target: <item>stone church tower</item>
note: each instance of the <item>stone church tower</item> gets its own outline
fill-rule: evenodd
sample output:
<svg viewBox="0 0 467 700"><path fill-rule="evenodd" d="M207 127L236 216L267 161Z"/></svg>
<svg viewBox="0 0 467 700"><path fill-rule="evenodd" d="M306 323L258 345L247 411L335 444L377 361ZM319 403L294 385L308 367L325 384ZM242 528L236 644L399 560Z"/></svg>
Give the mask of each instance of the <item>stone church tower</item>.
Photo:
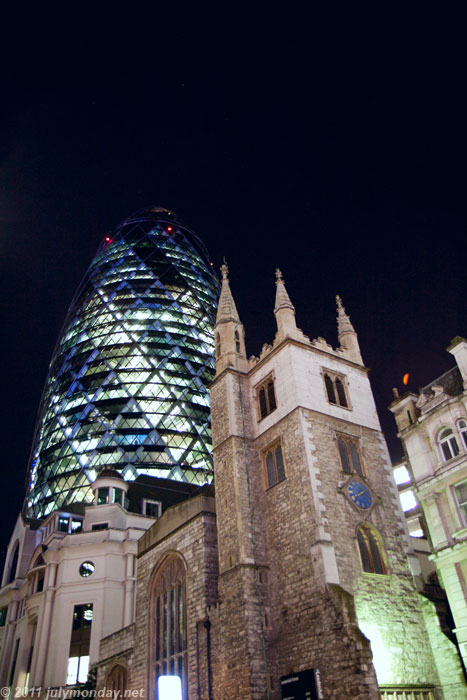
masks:
<svg viewBox="0 0 467 700"><path fill-rule="evenodd" d="M446 646L430 603L418 595L407 554L409 547L385 441L381 430L368 377L361 355L357 335L339 297L337 301L339 349L333 349L323 338L311 341L297 328L294 307L287 293L281 273L277 270L275 312L278 330L272 345L264 345L259 358L246 358L243 327L230 291L227 266L222 266L222 287L215 330L217 373L211 388L211 401L219 560L218 601L209 614L213 643L213 698L226 699L281 698L281 683L313 683L306 678L316 677L310 697L365 700L408 696L417 691L420 699L465 697L452 648L454 674L437 667L427 634Z"/></svg>
<svg viewBox="0 0 467 700"><path fill-rule="evenodd" d="M217 373L211 386L211 404L215 486L205 487L167 509L138 540L135 622L101 640L97 686L137 692L146 700L163 700L157 689L167 675L180 679L183 700L382 700L466 700L465 687L455 648L442 632L432 603L419 594L408 557L410 547L389 461L357 335L339 298L337 298L339 349L334 349L321 338L312 342L297 328L294 308L278 270L275 307L277 333L272 345L264 345L259 358L246 358L244 331L230 289L225 265L215 328Z"/></svg>

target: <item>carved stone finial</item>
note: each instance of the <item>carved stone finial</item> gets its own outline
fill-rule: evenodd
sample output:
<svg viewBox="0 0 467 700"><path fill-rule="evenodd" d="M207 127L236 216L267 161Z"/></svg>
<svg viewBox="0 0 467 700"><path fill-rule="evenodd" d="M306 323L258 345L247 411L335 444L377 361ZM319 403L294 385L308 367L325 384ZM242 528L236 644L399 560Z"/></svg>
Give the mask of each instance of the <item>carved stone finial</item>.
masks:
<svg viewBox="0 0 467 700"><path fill-rule="evenodd" d="M229 272L227 264L224 262L221 266L220 268L222 276L223 279L228 280L228 272Z"/></svg>
<svg viewBox="0 0 467 700"><path fill-rule="evenodd" d="M336 295L336 301L338 309L343 309L342 303L342 299L341 299L340 295Z"/></svg>
<svg viewBox="0 0 467 700"><path fill-rule="evenodd" d="M276 268L275 274L276 278L276 285L283 281L283 279L281 271L279 268Z"/></svg>

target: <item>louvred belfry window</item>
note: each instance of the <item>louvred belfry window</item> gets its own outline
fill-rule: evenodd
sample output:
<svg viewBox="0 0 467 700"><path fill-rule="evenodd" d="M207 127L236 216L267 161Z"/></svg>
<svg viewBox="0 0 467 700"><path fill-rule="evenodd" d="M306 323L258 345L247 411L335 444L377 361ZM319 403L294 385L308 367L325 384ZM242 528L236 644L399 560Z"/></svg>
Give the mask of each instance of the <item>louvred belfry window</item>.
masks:
<svg viewBox="0 0 467 700"><path fill-rule="evenodd" d="M181 678L183 691L183 698L187 698L187 645L186 622L186 575L184 563L180 556L171 553L162 564L155 577L151 602L152 618L152 652L153 662L151 674L151 680L152 696L158 700L157 691L157 679L162 675L176 675Z"/></svg>
<svg viewBox="0 0 467 700"><path fill-rule="evenodd" d="M340 376L330 371L326 370L323 374L324 384L327 398L329 403L343 407L350 408L346 386L346 381L344 376Z"/></svg>
<svg viewBox="0 0 467 700"><path fill-rule="evenodd" d="M259 410L259 418L262 419L271 413L277 407L274 383L273 377L269 377L256 389L257 393L258 406Z"/></svg>

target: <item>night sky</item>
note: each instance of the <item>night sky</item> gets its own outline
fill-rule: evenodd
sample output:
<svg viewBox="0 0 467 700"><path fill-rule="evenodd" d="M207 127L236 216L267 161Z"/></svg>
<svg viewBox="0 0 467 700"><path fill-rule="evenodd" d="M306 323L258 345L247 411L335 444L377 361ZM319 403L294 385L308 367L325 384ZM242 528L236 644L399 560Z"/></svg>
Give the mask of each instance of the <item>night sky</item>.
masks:
<svg viewBox="0 0 467 700"><path fill-rule="evenodd" d="M152 203L170 208L203 239L217 269L225 256L230 269L231 288L246 331L247 354L255 354L274 337L274 270L280 266L301 327L312 339L320 336L337 345L335 295L339 293L358 333L363 357L369 369L379 414L394 460L402 456L393 419L387 408L395 385L402 391L402 376L410 372L409 388L416 390L454 365L454 358L444 351L455 335L466 335L464 263L465 239L465 84L463 43L456 33L460 18L425 16L349 16L323 18L277 17L197 20L191 29L159 17L57 17L51 26L42 15L3 28L0 127L0 215L3 447L3 550L24 497L24 483L38 405L52 352L69 304L105 233L133 212Z"/></svg>

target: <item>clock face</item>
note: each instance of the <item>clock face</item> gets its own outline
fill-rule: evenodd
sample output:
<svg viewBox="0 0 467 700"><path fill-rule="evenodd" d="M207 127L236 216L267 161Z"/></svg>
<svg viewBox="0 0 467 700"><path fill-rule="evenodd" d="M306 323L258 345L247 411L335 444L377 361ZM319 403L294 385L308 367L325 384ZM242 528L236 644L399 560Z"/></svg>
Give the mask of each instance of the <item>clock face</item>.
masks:
<svg viewBox="0 0 467 700"><path fill-rule="evenodd" d="M370 491L366 485L358 479L353 479L348 483L347 490L349 497L353 503L362 509L367 509L371 507L372 503L372 496Z"/></svg>

